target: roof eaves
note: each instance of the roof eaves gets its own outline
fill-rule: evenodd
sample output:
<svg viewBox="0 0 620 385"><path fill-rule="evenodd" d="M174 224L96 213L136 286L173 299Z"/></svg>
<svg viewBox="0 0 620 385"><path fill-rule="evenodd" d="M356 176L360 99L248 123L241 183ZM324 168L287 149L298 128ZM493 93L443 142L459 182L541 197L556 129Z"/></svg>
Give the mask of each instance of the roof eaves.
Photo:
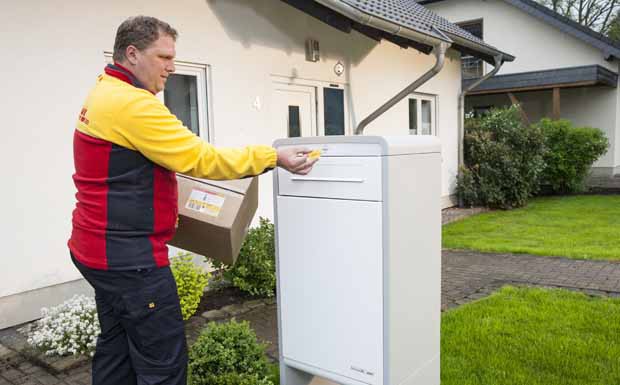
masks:
<svg viewBox="0 0 620 385"><path fill-rule="evenodd" d="M515 60L513 56L500 51L478 39L473 36L469 37L467 31L462 30L462 36L439 25L434 24L434 20L439 17L426 8L425 11L430 13L434 16L429 23L431 28L427 29L416 28L415 24L404 25L393 20L389 20L380 14L374 13L370 13L356 4L355 0L314 0L318 3L337 12L350 18L356 22L363 25L372 27L394 35L433 46L437 45L439 41L451 44L457 39L462 43L452 48L459 49L464 46L471 53L494 65L495 63L495 57L501 54L503 62ZM445 22L460 30L460 27L452 24L445 20ZM428 37L436 40L429 42ZM422 42L419 36L423 36Z"/></svg>
<svg viewBox="0 0 620 385"><path fill-rule="evenodd" d="M618 74L599 65L589 65L587 66L571 67L536 71L532 71L500 75L495 76L473 90L475 92L493 92L510 89L530 89L534 87L542 88L565 87L577 86L585 84L599 85L616 88L618 83ZM464 87L475 82L477 79L464 79L463 82Z"/></svg>
<svg viewBox="0 0 620 385"><path fill-rule="evenodd" d="M318 3L322 5L346 16L363 25L367 25L395 35L403 37L423 44L436 45L442 42L452 44L451 40L446 38L443 34L439 34L422 30L416 28L406 27L380 17L375 15L371 15L358 8L343 1L337 0L314 0Z"/></svg>

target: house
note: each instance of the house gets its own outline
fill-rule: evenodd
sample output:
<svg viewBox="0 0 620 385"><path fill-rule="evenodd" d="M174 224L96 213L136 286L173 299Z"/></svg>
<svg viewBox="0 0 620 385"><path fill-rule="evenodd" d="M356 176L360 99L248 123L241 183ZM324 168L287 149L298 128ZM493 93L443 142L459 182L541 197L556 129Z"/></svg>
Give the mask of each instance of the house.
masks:
<svg viewBox="0 0 620 385"><path fill-rule="evenodd" d="M177 73L170 78L161 99L191 130L217 146L239 146L249 144L270 144L277 138L301 135L352 135L360 122L400 91L434 67L439 72L426 75L430 79L365 127L364 135L438 135L443 143L443 206L452 205L457 169L458 100L461 90L461 55L465 53L491 63L515 59L423 8L413 0L366 1L354 0L260 0L188 0L184 2L147 1L95 3L71 0L60 8L56 3L28 1L3 3L0 7L0 23L4 26L1 46L6 58L0 65L0 72L4 75L2 104L7 145L2 152L5 162L3 198L3 267L0 277L0 329L40 317L40 307L57 304L76 293L88 293L90 289L70 262L66 243L70 233L75 190L73 183L72 136L82 103L106 63L110 62L116 27L130 15L149 14L171 23L180 33L177 43ZM272 174L261 175L258 216L272 217Z"/></svg>
<svg viewBox="0 0 620 385"><path fill-rule="evenodd" d="M533 123L544 117L570 119L575 125L597 127L604 131L610 142L609 151L593 165L592 174L596 179L620 174L620 102L618 80L620 46L606 37L567 18L531 0L418 0L421 4L472 33L490 44L501 44L502 48L514 54L518 59L503 66L499 72L467 94L465 111L481 112L495 106L503 106L519 103L527 120ZM464 88L469 87L477 78L489 72L488 65L474 57L464 58Z"/></svg>

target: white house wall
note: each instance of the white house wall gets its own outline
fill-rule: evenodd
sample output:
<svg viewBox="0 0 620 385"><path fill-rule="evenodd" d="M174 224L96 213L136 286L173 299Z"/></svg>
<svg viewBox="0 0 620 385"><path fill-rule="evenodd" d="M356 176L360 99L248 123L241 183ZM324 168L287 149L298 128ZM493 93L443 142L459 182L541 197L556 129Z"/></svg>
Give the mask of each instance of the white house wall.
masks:
<svg viewBox="0 0 620 385"><path fill-rule="evenodd" d="M598 64L615 72L619 69L616 65L605 60L601 51L584 42L513 6L502 0L446 0L424 6L452 22L457 23L479 19L483 19L483 37L486 42L504 51L516 56L516 60L503 66L499 74L517 73L531 71Z"/></svg>
<svg viewBox="0 0 620 385"><path fill-rule="evenodd" d="M571 120L575 126L587 126L599 128L604 131L609 140L612 149L596 161L594 171L603 174L609 174L613 166L618 164L617 149L617 128L618 124L616 116L613 112L617 111L617 97L618 93L616 89L605 87L599 87L595 88L587 88L565 89L561 93L561 99L562 117ZM605 171L595 169L597 168L605 170Z"/></svg>
<svg viewBox="0 0 620 385"><path fill-rule="evenodd" d="M0 274L0 328L37 317L40 306L53 304L52 299L64 300L48 294L51 286L75 281L81 277L70 261L66 244L70 232L75 190L73 183L72 137L77 117L86 95L105 65L104 51L112 51L116 27L129 15L146 14L165 19L178 30L177 56L179 60L210 65L211 114L210 140L218 146L236 146L255 143L269 144L286 134L275 129L269 111L272 88L272 75L350 85L351 97L347 100L353 124L358 123L373 110L433 66L433 57L387 43L379 44L356 33L342 33L277 0L253 1L248 0L120 1L98 3L70 0L60 7L54 2L25 0L0 4L0 25L4 26L0 44L6 60L0 61L0 72L4 74L2 107L6 142L2 152L5 186L1 191L2 215L3 270ZM443 71L419 91L437 95L438 130L443 142L443 194L446 200L453 191L457 163L456 144L457 116L456 105L460 84L460 60L452 51ZM403 102L368 127L367 134L408 134L407 105ZM272 217L271 175L261 177L259 215ZM305 62L304 42L307 37L318 39L321 45L321 62ZM333 67L340 59L347 69L341 78L334 74ZM28 306L20 306L20 294L30 293ZM252 107L257 98L262 102L260 110Z"/></svg>

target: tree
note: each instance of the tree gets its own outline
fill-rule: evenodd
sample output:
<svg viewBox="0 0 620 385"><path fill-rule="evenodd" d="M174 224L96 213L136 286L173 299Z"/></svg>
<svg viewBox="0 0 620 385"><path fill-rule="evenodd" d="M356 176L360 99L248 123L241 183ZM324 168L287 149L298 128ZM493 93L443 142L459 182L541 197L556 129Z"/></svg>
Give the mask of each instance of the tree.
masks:
<svg viewBox="0 0 620 385"><path fill-rule="evenodd" d="M614 24L617 24L617 16L620 9L620 0L535 0L539 3L549 8L558 13L602 34L607 35Z"/></svg>
<svg viewBox="0 0 620 385"><path fill-rule="evenodd" d="M620 43L620 12L618 12L610 23L610 26L607 32L607 37L608 37L614 41Z"/></svg>

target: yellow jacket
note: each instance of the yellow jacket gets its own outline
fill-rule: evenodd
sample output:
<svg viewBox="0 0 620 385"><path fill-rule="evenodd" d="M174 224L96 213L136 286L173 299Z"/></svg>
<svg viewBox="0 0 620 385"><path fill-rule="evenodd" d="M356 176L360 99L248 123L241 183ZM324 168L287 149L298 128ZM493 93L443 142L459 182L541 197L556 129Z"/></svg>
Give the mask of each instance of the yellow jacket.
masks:
<svg viewBox="0 0 620 385"><path fill-rule="evenodd" d="M242 148L217 148L206 142L194 134L177 119L159 99L148 91L134 86L109 75L103 75L98 78L98 83L87 98L83 112L76 128L84 134L108 141L131 150L137 151L153 162L169 170L195 177L220 180L227 179L236 179L250 175L257 175L275 167L277 159L276 151L272 147L259 145Z"/></svg>

